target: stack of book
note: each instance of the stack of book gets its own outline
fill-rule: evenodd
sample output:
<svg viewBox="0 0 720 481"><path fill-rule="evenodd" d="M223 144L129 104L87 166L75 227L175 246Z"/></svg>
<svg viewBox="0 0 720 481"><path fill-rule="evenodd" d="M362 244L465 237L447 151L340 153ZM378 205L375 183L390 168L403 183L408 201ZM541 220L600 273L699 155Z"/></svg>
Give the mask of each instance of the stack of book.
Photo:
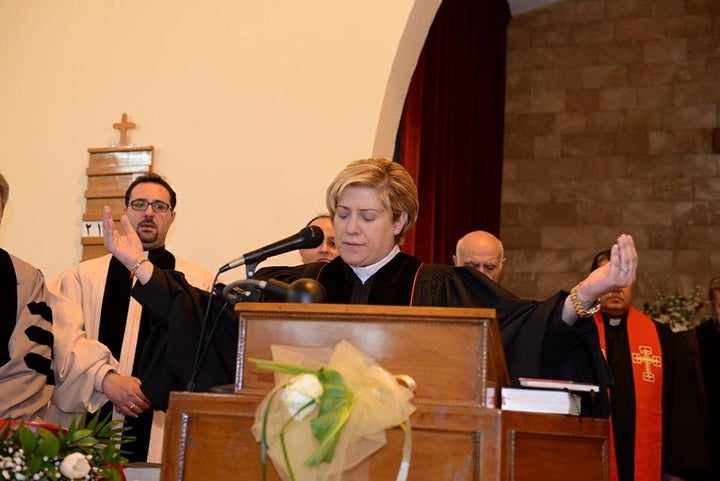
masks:
<svg viewBox="0 0 720 481"><path fill-rule="evenodd" d="M582 393L598 392L599 388L597 385L545 379L519 378L521 387L502 387L501 392L501 409L505 410L555 414L580 415Z"/></svg>

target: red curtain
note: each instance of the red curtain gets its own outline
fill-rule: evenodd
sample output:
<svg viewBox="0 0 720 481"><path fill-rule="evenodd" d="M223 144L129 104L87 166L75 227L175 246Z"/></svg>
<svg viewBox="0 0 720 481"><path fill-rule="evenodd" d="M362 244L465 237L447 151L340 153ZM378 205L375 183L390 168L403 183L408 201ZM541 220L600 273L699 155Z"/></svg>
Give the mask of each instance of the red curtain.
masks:
<svg viewBox="0 0 720 481"><path fill-rule="evenodd" d="M480 229L499 234L502 173L505 84L506 32L510 11L506 0L443 0L431 27L409 88L400 125L395 159L402 163L413 176L418 186L420 201L420 214L416 228L406 238L403 250L426 262L451 263L457 240L467 232Z"/></svg>

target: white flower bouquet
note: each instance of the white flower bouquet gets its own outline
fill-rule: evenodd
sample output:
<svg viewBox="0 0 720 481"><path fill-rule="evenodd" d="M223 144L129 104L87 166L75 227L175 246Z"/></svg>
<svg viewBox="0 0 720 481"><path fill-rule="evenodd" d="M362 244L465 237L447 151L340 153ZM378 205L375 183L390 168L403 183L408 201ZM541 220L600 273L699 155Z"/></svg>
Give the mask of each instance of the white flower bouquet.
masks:
<svg viewBox="0 0 720 481"><path fill-rule="evenodd" d="M318 359L318 350L273 346L273 361L252 359L259 367L277 372L276 388L268 394L256 412L253 434L261 444L261 468L265 480L268 455L282 479L289 481L338 481L344 472L358 464L386 444L385 430L399 425L405 432L403 455L397 477L398 481L407 479L411 449L410 416L414 410L411 400L413 395L409 388L398 383L398 378L368 359L348 342L343 341L337 345L327 361Z"/></svg>
<svg viewBox="0 0 720 481"><path fill-rule="evenodd" d="M121 421L110 421L109 416L101 421L98 413L88 420L86 413L78 420L74 420L66 430L53 425L10 420L0 420L0 476L2 480L35 481L63 481L79 479L91 481L125 481L122 465L127 463L118 446L132 438L123 435L125 429L121 425Z"/></svg>

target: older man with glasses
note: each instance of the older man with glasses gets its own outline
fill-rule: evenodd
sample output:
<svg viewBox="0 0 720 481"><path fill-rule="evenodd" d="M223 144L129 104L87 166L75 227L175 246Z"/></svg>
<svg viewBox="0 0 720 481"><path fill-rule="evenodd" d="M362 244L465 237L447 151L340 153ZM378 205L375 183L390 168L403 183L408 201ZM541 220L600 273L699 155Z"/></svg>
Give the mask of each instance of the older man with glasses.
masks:
<svg viewBox="0 0 720 481"><path fill-rule="evenodd" d="M125 212L142 243L144 252L130 271L114 257L110 255L86 261L64 271L47 284L50 289L68 298L72 307L58 312L54 323L56 388L48 413L49 421L67 426L73 417L85 411L93 412L102 409L125 421L136 441L124 448L133 452L127 457L132 461L160 461L163 418L161 411L153 413L153 387L143 384L143 365L152 362L153 352L143 352L146 341L165 328L165 322L155 317L129 297L135 279L135 271L148 261L159 267L183 272L192 285L206 290L211 288L214 276L211 272L178 258L165 249L166 235L175 218L176 193L164 178L156 174L146 174L135 179L125 193Z"/></svg>

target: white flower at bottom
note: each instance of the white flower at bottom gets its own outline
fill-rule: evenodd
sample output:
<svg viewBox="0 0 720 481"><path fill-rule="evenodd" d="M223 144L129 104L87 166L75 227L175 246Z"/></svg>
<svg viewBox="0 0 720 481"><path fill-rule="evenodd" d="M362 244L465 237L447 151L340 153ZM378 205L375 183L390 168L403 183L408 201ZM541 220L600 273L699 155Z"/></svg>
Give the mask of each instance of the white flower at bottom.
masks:
<svg viewBox="0 0 720 481"><path fill-rule="evenodd" d="M66 477L72 479L77 479L84 478L89 473L91 468L89 463L85 456L82 453L76 452L68 455L64 458L60 465L60 472Z"/></svg>
<svg viewBox="0 0 720 481"><path fill-rule="evenodd" d="M323 392L323 387L316 375L306 373L294 377L290 384L284 388L281 394L281 399L291 416L295 416L295 420L301 420L308 414L314 410ZM312 401L315 401L304 409L301 409Z"/></svg>

